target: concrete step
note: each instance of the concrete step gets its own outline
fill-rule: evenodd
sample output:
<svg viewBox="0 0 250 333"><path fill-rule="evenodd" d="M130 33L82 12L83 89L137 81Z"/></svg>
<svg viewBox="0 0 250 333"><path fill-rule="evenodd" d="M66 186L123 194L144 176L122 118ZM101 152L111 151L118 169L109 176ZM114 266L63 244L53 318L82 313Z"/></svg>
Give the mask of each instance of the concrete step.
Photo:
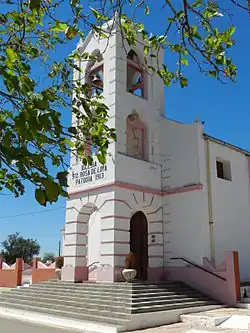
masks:
<svg viewBox="0 0 250 333"><path fill-rule="evenodd" d="M83 304L88 308L99 309L103 308L104 309L108 307L110 308L123 308L129 311L132 309L137 308L144 306L166 305L174 303L183 303L191 301L207 301L210 299L206 296L202 297L185 297L166 299L144 299L136 302L119 300L108 301L106 300L86 299L88 298L83 299L74 297L67 297L59 296L55 297L51 296L39 295L39 301L44 303L48 302L58 304L77 306L81 307ZM38 301L37 300L37 295L24 294L16 293L12 293L11 296L5 295L0 296L0 300L9 300L10 296L12 301L26 300L34 302Z"/></svg>
<svg viewBox="0 0 250 333"><path fill-rule="evenodd" d="M123 319L125 320L131 318L131 311L123 307L115 306L109 307L105 307L99 306L95 308L91 308L87 305L83 304L81 306L75 305L70 305L64 304L54 303L49 300L43 302L40 299L35 301L30 300L14 299L10 299L6 300L1 298L0 301L0 306L7 303L12 304L23 306L40 307L45 309L46 308L48 312L53 309L60 311L67 311L81 314L83 313L87 315L95 317L96 316L105 317L109 317L112 312L112 317L118 319Z"/></svg>
<svg viewBox="0 0 250 333"><path fill-rule="evenodd" d="M12 302L11 301L2 303L0 300L0 307L18 309L25 311L29 311L31 316L32 316L32 312L35 313L40 313L49 315L53 315L65 318L75 319L92 322L95 323L99 323L108 324L116 326L122 326L127 324L131 319L128 315L127 319L125 319L120 317L118 318L114 317L112 313L109 313L109 315L103 317L103 316L98 314L94 316L84 313L80 313L72 311L69 310L71 309L61 310L50 308L50 309L39 306L35 306L24 304L16 304Z"/></svg>
<svg viewBox="0 0 250 333"><path fill-rule="evenodd" d="M119 304L118 302L114 302L110 304L101 304L95 300L90 299L86 302L81 301L77 301L69 299L65 300L61 300L50 298L45 298L40 296L38 297L16 296L11 298L2 296L0 296L0 301L6 302L10 300L15 303L30 304L35 306L39 304L43 307L52 307L56 308L62 306L76 308L80 309L84 311L105 311L115 312L123 314L131 314L131 304Z"/></svg>
<svg viewBox="0 0 250 333"><path fill-rule="evenodd" d="M199 309L200 307L204 307L212 305L218 305L218 303L210 300L211 301L192 301L192 300L188 302L177 303L173 303L166 305L156 305L152 307L153 306L142 306L135 309L132 309L132 314L136 314L143 313L161 311L165 311L177 309L181 309L190 308L188 307Z"/></svg>
<svg viewBox="0 0 250 333"><path fill-rule="evenodd" d="M63 292L63 296L74 297L80 297L85 298L94 297L98 299L102 299L111 300L124 298L122 299L127 300L131 300L135 301L141 298L152 299L160 297L180 297L183 295L191 297L193 296L196 297L203 296L195 290L188 289L159 292L153 292L155 293L144 291L146 292L133 294L127 293L127 294L117 292L115 293L95 291L90 291L86 290L84 291L66 290L66 288ZM29 294L29 293L37 295L37 294L52 295L62 295L62 291L56 289L38 289L29 287L27 288L22 288L16 291L16 290L11 292L15 292Z"/></svg>
<svg viewBox="0 0 250 333"><path fill-rule="evenodd" d="M116 289L125 289L125 290L133 288L134 289L147 288L152 287L150 288L169 287L183 285L182 283L174 281L166 281L162 282L156 282L158 283L150 282L142 282L130 283L120 282L122 283L116 282L115 285ZM51 280L49 281L45 281L40 283L39 285L52 285L65 288L65 286L69 286L80 287L80 288L85 287L90 288L88 287L103 288L101 287L110 288L114 289L114 283L87 282L77 283L62 281Z"/></svg>
<svg viewBox="0 0 250 333"><path fill-rule="evenodd" d="M74 283L61 281L55 282L49 281L47 281L39 283L39 287L44 285L49 286L55 286L58 288L72 287L77 288L104 288L108 289L109 288L113 289L114 287L114 283L91 283L87 282L81 283ZM183 284L178 282L166 282L164 283L115 283L115 288L118 289L126 290L131 289L144 289L153 288L157 289L162 288L170 288L174 287L183 286Z"/></svg>
<svg viewBox="0 0 250 333"><path fill-rule="evenodd" d="M128 297L120 296L112 297L109 295L103 295L101 294L95 297L94 300L101 304L105 304L107 305L116 303L123 304L130 304L135 305L146 302L150 302L154 304L158 302L168 302L176 300L181 300L187 298L199 299L201 298L205 300L209 298L199 293L187 294L174 294L161 296L157 294L148 296L138 297ZM48 299L65 300L69 299L73 301L88 302L94 298L85 295L80 295L76 294L66 295L59 292L54 292L52 293L47 291L38 296L43 297ZM2 294L8 297L33 298L37 298L37 292L27 289L22 291L18 290L13 290L7 294Z"/></svg>
<svg viewBox="0 0 250 333"><path fill-rule="evenodd" d="M66 293L66 292L71 293L73 292L90 294L91 293L99 294L99 293L112 295L119 294L129 295L130 294L141 294L145 293L149 294L154 293L176 292L174 291L183 292L193 292L193 290L186 286L182 285L183 286L178 286L178 288L173 287L163 288L147 288L131 290L125 290L113 288L104 288L106 287L99 288L92 286L88 288L81 287L75 288L74 286L70 287L68 286L64 288L62 288L63 292ZM55 291L61 290L61 289L56 287L57 286L45 285L46 284L40 285L41 284L37 285L32 285L28 288L33 290L40 291L48 290L52 292Z"/></svg>

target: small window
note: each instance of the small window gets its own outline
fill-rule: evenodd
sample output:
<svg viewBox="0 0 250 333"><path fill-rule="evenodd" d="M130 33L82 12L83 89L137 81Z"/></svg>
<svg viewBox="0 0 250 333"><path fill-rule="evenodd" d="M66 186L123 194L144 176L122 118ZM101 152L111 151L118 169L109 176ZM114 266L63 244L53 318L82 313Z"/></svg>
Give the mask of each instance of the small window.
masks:
<svg viewBox="0 0 250 333"><path fill-rule="evenodd" d="M229 161L218 160L217 158L216 162L217 176L218 178L230 181L232 180L231 173L231 165Z"/></svg>

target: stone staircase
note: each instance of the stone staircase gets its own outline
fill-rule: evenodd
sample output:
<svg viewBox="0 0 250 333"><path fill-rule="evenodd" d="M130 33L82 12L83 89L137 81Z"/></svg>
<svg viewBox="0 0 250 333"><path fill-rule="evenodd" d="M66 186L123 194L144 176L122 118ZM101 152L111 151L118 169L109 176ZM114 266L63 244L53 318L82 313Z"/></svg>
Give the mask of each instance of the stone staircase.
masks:
<svg viewBox="0 0 250 333"><path fill-rule="evenodd" d="M151 283L82 283L76 284L64 282L49 281L42 283L8 291L0 294L0 308L25 310L48 315L85 321L124 327L136 316L145 315L155 313L159 314L171 310L177 310L179 314L197 312L218 307L218 303L205 296L185 285L177 282Z"/></svg>

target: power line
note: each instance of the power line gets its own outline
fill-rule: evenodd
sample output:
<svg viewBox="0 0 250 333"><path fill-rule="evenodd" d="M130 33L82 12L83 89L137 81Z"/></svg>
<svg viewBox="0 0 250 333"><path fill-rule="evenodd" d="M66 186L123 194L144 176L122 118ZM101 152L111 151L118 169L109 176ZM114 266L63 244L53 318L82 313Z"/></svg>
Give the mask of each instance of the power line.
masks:
<svg viewBox="0 0 250 333"><path fill-rule="evenodd" d="M36 214L49 212L62 209L65 209L65 207L57 207L59 208L55 208L47 210L42 210L33 212L18 214L14 215L0 216L0 219L13 218L23 216L32 215Z"/></svg>

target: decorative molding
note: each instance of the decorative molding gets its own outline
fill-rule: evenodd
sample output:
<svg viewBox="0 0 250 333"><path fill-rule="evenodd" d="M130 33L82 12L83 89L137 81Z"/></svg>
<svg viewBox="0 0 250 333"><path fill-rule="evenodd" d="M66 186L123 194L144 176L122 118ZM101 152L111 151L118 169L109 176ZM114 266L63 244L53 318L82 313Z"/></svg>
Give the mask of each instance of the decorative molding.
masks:
<svg viewBox="0 0 250 333"><path fill-rule="evenodd" d="M202 184L198 184L188 185L176 188L165 190L164 191L148 187L145 187L138 185L128 183L120 182L111 182L113 183L109 183L102 185L98 186L87 189L81 189L74 191L75 190L71 191L68 192L70 196L80 195L78 194L93 192L107 188L113 188L117 187L119 188L131 190L139 192L144 192L150 194L161 196L165 196L179 194L194 191L200 190L204 189ZM71 207L67 209L71 209L75 207Z"/></svg>
<svg viewBox="0 0 250 333"><path fill-rule="evenodd" d="M66 225L73 224L86 224L89 222L87 221L66 221L65 225L66 223Z"/></svg>
<svg viewBox="0 0 250 333"><path fill-rule="evenodd" d="M130 230L129 229L117 228L102 228L101 231L117 231L126 232L130 232Z"/></svg>
<svg viewBox="0 0 250 333"><path fill-rule="evenodd" d="M105 200L102 204L98 209L100 210L107 202L117 202L125 204L128 208L132 210L132 208L127 202L127 201L120 199L112 198L114 199L109 199Z"/></svg>
<svg viewBox="0 0 250 333"><path fill-rule="evenodd" d="M76 243L74 244L64 244L65 247L87 247L87 245L85 244L80 244Z"/></svg>
<svg viewBox="0 0 250 333"><path fill-rule="evenodd" d="M162 206L160 207L156 210L152 212L147 213L147 215L151 215L156 214L161 210L162 210Z"/></svg>
<svg viewBox="0 0 250 333"><path fill-rule="evenodd" d="M86 236L87 234L88 233L76 232L72 232L70 233L65 233L64 236L77 235L82 235Z"/></svg>
<svg viewBox="0 0 250 333"><path fill-rule="evenodd" d="M119 219L123 219L130 220L130 217L125 216L113 215L109 215L101 217L101 219L115 218Z"/></svg>

